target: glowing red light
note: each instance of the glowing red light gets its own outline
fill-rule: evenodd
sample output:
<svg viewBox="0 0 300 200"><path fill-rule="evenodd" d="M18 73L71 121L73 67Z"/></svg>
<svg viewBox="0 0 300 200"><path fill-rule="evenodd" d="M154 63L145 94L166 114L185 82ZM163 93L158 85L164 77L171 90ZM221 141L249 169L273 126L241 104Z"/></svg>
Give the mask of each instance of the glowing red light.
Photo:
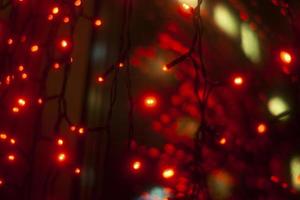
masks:
<svg viewBox="0 0 300 200"><path fill-rule="evenodd" d="M225 137L224 137L220 139L219 142L221 145L225 145L227 141Z"/></svg>
<svg viewBox="0 0 300 200"><path fill-rule="evenodd" d="M38 98L38 102L37 100L38 104L42 104L43 103L43 99L42 98Z"/></svg>
<svg viewBox="0 0 300 200"><path fill-rule="evenodd" d="M6 140L7 138L7 134L3 133L0 134L0 139L2 140Z"/></svg>
<svg viewBox="0 0 300 200"><path fill-rule="evenodd" d="M153 96L149 96L145 98L144 102L145 106L151 108L156 106L157 104L157 99Z"/></svg>
<svg viewBox="0 0 300 200"><path fill-rule="evenodd" d="M62 48L66 48L68 46L68 42L66 40L62 40L60 43Z"/></svg>
<svg viewBox="0 0 300 200"><path fill-rule="evenodd" d="M70 22L70 18L68 17L64 17L63 22L65 23L69 23Z"/></svg>
<svg viewBox="0 0 300 200"><path fill-rule="evenodd" d="M273 182L278 183L279 182L279 178L276 176L271 176L270 180Z"/></svg>
<svg viewBox="0 0 300 200"><path fill-rule="evenodd" d="M0 185L1 187L4 183L4 181L1 177L0 179Z"/></svg>
<svg viewBox="0 0 300 200"><path fill-rule="evenodd" d="M17 107L13 107L12 110L13 113L17 113L21 110Z"/></svg>
<svg viewBox="0 0 300 200"><path fill-rule="evenodd" d="M136 171L140 170L141 166L142 165L140 161L134 161L132 164L132 169Z"/></svg>
<svg viewBox="0 0 300 200"><path fill-rule="evenodd" d="M24 71L24 66L23 65L19 65L18 67L18 71L20 71L20 72Z"/></svg>
<svg viewBox="0 0 300 200"><path fill-rule="evenodd" d="M262 123L261 123L257 125L257 132L262 135L267 131L267 127L266 124Z"/></svg>
<svg viewBox="0 0 300 200"><path fill-rule="evenodd" d="M7 158L8 158L9 161L15 161L15 155L11 154L9 154Z"/></svg>
<svg viewBox="0 0 300 200"><path fill-rule="evenodd" d="M48 15L48 20L51 21L54 19L54 16L51 14Z"/></svg>
<svg viewBox="0 0 300 200"><path fill-rule="evenodd" d="M235 80L233 80L235 85L239 86L243 84L244 82L243 77L239 76L238 76L233 79Z"/></svg>
<svg viewBox="0 0 300 200"><path fill-rule="evenodd" d="M36 52L39 50L39 46L38 45L35 45L31 46L31 52L35 53Z"/></svg>
<svg viewBox="0 0 300 200"><path fill-rule="evenodd" d="M81 134L81 135L85 133L85 129L82 127L78 129L78 133Z"/></svg>
<svg viewBox="0 0 300 200"><path fill-rule="evenodd" d="M52 13L56 15L57 14L59 13L59 7L55 6L57 7L53 7L52 12Z"/></svg>
<svg viewBox="0 0 300 200"><path fill-rule="evenodd" d="M61 139L57 139L57 144L58 146L62 146L64 143L63 139L59 138Z"/></svg>
<svg viewBox="0 0 300 200"><path fill-rule="evenodd" d="M7 40L7 44L10 45L12 45L14 41L12 40L14 39L10 38Z"/></svg>
<svg viewBox="0 0 300 200"><path fill-rule="evenodd" d="M61 66L59 65L61 64L57 62L53 64L53 68L55 69L59 69Z"/></svg>
<svg viewBox="0 0 300 200"><path fill-rule="evenodd" d="M70 131L74 132L75 130L76 132L77 127L73 125L69 127Z"/></svg>
<svg viewBox="0 0 300 200"><path fill-rule="evenodd" d="M97 82L101 83L104 82L104 78L101 76L100 75L97 79Z"/></svg>
<svg viewBox="0 0 300 200"><path fill-rule="evenodd" d="M119 67L121 68L124 67L124 63L120 62L122 63L119 63Z"/></svg>
<svg viewBox="0 0 300 200"><path fill-rule="evenodd" d="M163 178L168 179L172 178L175 174L175 173L174 169L170 168L166 168L168 169L163 170L162 174Z"/></svg>
<svg viewBox="0 0 300 200"><path fill-rule="evenodd" d="M25 80L26 79L28 78L28 74L26 73L22 73L21 78Z"/></svg>
<svg viewBox="0 0 300 200"><path fill-rule="evenodd" d="M96 19L94 22L94 24L97 28L98 27L102 25L102 21L100 19Z"/></svg>
<svg viewBox="0 0 300 200"><path fill-rule="evenodd" d="M80 6L82 2L80 1L82 0L75 0L74 5L78 7Z"/></svg>
<svg viewBox="0 0 300 200"><path fill-rule="evenodd" d="M16 144L16 141L13 137L12 139L11 137L10 142L12 145Z"/></svg>
<svg viewBox="0 0 300 200"><path fill-rule="evenodd" d="M64 162L66 159L66 155L63 153L59 153L57 157L57 160L60 162Z"/></svg>
<svg viewBox="0 0 300 200"><path fill-rule="evenodd" d="M74 169L74 173L78 175L81 173L80 167L79 169L78 167Z"/></svg>
<svg viewBox="0 0 300 200"><path fill-rule="evenodd" d="M292 61L292 56L289 52L285 51L281 51L280 54L280 58L282 62L286 64L290 64Z"/></svg>
<svg viewBox="0 0 300 200"><path fill-rule="evenodd" d="M168 71L169 70L167 66L165 64L162 69L164 71Z"/></svg>
<svg viewBox="0 0 300 200"><path fill-rule="evenodd" d="M18 101L18 105L22 107L24 107L26 105L26 101L22 98L19 98Z"/></svg>

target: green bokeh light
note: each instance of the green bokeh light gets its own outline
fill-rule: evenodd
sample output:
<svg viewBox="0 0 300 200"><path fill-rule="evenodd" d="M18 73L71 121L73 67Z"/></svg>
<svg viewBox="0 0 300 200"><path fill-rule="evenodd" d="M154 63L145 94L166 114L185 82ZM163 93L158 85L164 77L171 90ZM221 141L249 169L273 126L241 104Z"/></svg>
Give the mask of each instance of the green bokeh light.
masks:
<svg viewBox="0 0 300 200"><path fill-rule="evenodd" d="M278 116L284 113L285 112L289 111L289 109L290 109L288 104L280 97L274 97L270 99L268 103L268 107L271 114L275 116Z"/></svg>
<svg viewBox="0 0 300 200"><path fill-rule="evenodd" d="M253 62L254 63L259 63L261 60L261 52L259 39L256 32L253 31L247 23L243 23L241 27L241 41L242 49L247 58Z"/></svg>
<svg viewBox="0 0 300 200"><path fill-rule="evenodd" d="M221 29L227 34L231 37L235 38L239 36L239 22L238 20L232 12L225 6L221 4L220 4L216 6L214 10L214 18L215 22L220 29Z"/></svg>
<svg viewBox="0 0 300 200"><path fill-rule="evenodd" d="M291 178L292 184L295 189L300 191L300 157L295 157L291 160L290 165Z"/></svg>

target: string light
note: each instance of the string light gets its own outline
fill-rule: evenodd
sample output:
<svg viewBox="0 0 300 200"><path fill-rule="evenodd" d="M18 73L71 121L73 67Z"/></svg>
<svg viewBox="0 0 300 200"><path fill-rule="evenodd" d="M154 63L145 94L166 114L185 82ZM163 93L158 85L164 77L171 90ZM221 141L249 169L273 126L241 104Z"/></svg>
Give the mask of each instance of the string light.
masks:
<svg viewBox="0 0 300 200"><path fill-rule="evenodd" d="M94 25L97 27L101 26L102 25L102 21L99 19L95 19L94 21Z"/></svg>
<svg viewBox="0 0 300 200"><path fill-rule="evenodd" d="M43 99L42 98L38 98L38 102L37 100L38 104L43 104Z"/></svg>
<svg viewBox="0 0 300 200"><path fill-rule="evenodd" d="M24 66L23 65L19 65L18 67L18 71L20 71L20 72L24 71Z"/></svg>
<svg viewBox="0 0 300 200"><path fill-rule="evenodd" d="M26 105L26 101L22 98L19 98L18 101L18 105L22 107L24 107Z"/></svg>
<svg viewBox="0 0 300 200"><path fill-rule="evenodd" d="M65 23L69 23L70 22L70 18L68 17L64 17L63 22Z"/></svg>
<svg viewBox="0 0 300 200"><path fill-rule="evenodd" d="M81 6L81 2L82 4L81 0L75 0L74 5L78 7Z"/></svg>
<svg viewBox="0 0 300 200"><path fill-rule="evenodd" d="M57 7L53 7L52 12L55 16L56 15L58 14L60 10L59 11L59 7L55 6Z"/></svg>
<svg viewBox="0 0 300 200"><path fill-rule="evenodd" d="M175 173L174 169L170 168L166 168L168 169L163 170L162 174L163 178L168 179L172 178L175 174Z"/></svg>
<svg viewBox="0 0 300 200"><path fill-rule="evenodd" d="M64 39L62 40L61 40L60 44L62 48L67 48L68 46L68 42Z"/></svg>
<svg viewBox="0 0 300 200"><path fill-rule="evenodd" d="M12 111L13 113L17 113L21 110L19 108L15 106L15 107L12 108Z"/></svg>
<svg viewBox="0 0 300 200"><path fill-rule="evenodd" d="M100 83L104 82L104 78L102 76L98 76L97 81L99 83Z"/></svg>
<svg viewBox="0 0 300 200"><path fill-rule="evenodd" d="M36 52L39 50L39 46L37 45L32 45L31 48L31 52L35 53Z"/></svg>
<svg viewBox="0 0 300 200"><path fill-rule="evenodd" d="M77 127L73 125L69 127L70 131L74 132L75 130L76 132Z"/></svg>
<svg viewBox="0 0 300 200"><path fill-rule="evenodd" d="M257 132L261 135L262 135L267 131L267 127L266 124L262 123L261 123L257 125Z"/></svg>
<svg viewBox="0 0 300 200"><path fill-rule="evenodd" d="M134 161L132 164L132 169L136 171L140 170L141 168L141 161Z"/></svg>
<svg viewBox="0 0 300 200"><path fill-rule="evenodd" d="M164 71L168 71L168 68L165 64L162 69Z"/></svg>
<svg viewBox="0 0 300 200"><path fill-rule="evenodd" d="M4 181L3 178L0 178L0 187L4 185Z"/></svg>
<svg viewBox="0 0 300 200"><path fill-rule="evenodd" d="M227 141L225 137L224 137L220 139L219 142L221 145L225 145Z"/></svg>
<svg viewBox="0 0 300 200"><path fill-rule="evenodd" d="M78 133L81 135L85 133L85 129L82 127L78 129Z"/></svg>
<svg viewBox="0 0 300 200"><path fill-rule="evenodd" d="M9 154L7 158L8 158L8 160L12 162L13 161L15 161L15 155L13 154Z"/></svg>
<svg viewBox="0 0 300 200"><path fill-rule="evenodd" d="M77 175L79 175L81 172L80 168L78 167L77 166L74 170L74 173Z"/></svg>
<svg viewBox="0 0 300 200"><path fill-rule="evenodd" d="M61 67L60 64L61 63L56 62L53 64L53 68L57 70L58 69Z"/></svg>
<svg viewBox="0 0 300 200"><path fill-rule="evenodd" d="M234 77L234 80L233 81L236 86L241 86L244 82L244 81L243 77L239 76Z"/></svg>
<svg viewBox="0 0 300 200"><path fill-rule="evenodd" d="M57 160L60 162L64 162L66 160L66 156L65 153L59 153L57 157Z"/></svg>
<svg viewBox="0 0 300 200"><path fill-rule="evenodd" d="M16 144L16 141L13 137L12 139L11 137L10 142L12 145Z"/></svg>
<svg viewBox="0 0 300 200"><path fill-rule="evenodd" d="M292 60L292 56L289 52L285 51L281 51L280 54L280 60L285 64L291 64Z"/></svg>
<svg viewBox="0 0 300 200"><path fill-rule="evenodd" d="M3 133L0 134L0 139L2 140L6 140L7 138L7 134Z"/></svg>
<svg viewBox="0 0 300 200"><path fill-rule="evenodd" d="M124 63L120 62L119 65L120 68L124 67Z"/></svg>
<svg viewBox="0 0 300 200"><path fill-rule="evenodd" d="M149 96L145 98L144 103L146 107L152 108L156 106L157 104L157 99L153 96Z"/></svg>
<svg viewBox="0 0 300 200"><path fill-rule="evenodd" d="M14 39L10 38L7 40L7 44L10 45L12 45L14 41L12 40Z"/></svg>
<svg viewBox="0 0 300 200"><path fill-rule="evenodd" d="M22 73L21 78L25 80L28 78L28 74L26 73Z"/></svg>
<svg viewBox="0 0 300 200"><path fill-rule="evenodd" d="M57 138L57 144L58 146L62 146L64 143L63 139L59 138L58 140Z"/></svg>

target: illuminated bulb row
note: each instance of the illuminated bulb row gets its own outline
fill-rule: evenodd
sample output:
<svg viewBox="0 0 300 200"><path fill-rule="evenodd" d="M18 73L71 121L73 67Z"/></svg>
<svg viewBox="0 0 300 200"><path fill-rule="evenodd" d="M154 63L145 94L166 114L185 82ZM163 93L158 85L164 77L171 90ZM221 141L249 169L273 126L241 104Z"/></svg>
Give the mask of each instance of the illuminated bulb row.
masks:
<svg viewBox="0 0 300 200"><path fill-rule="evenodd" d="M77 127L74 125L70 126L69 128L71 132L76 132L76 131L81 135L82 135L86 132L85 129L86 128L81 127Z"/></svg>

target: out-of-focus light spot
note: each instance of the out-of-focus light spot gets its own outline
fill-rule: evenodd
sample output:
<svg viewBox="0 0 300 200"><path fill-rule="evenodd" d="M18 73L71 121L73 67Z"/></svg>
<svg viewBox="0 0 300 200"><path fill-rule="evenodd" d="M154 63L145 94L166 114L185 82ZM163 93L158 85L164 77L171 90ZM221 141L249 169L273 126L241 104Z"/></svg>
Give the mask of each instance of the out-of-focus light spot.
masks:
<svg viewBox="0 0 300 200"><path fill-rule="evenodd" d="M59 13L59 7L55 6L57 7L53 7L52 12L52 13L56 15L57 14Z"/></svg>
<svg viewBox="0 0 300 200"><path fill-rule="evenodd" d="M54 19L54 16L51 14L48 15L48 20L51 21Z"/></svg>
<svg viewBox="0 0 300 200"><path fill-rule="evenodd" d="M63 39L64 40L61 40L60 44L62 48L67 48L68 46L68 42L67 41Z"/></svg>
<svg viewBox="0 0 300 200"><path fill-rule="evenodd" d="M53 68L57 70L58 69L61 67L60 64L61 63L56 62L53 64Z"/></svg>
<svg viewBox="0 0 300 200"><path fill-rule="evenodd" d="M221 145L225 145L227 141L225 137L224 137L220 139L219 142Z"/></svg>
<svg viewBox="0 0 300 200"><path fill-rule="evenodd" d="M16 141L13 137L12 139L11 137L10 142L12 145L16 144Z"/></svg>
<svg viewBox="0 0 300 200"><path fill-rule="evenodd" d="M198 1L196 0L179 0L179 1L182 5L183 7L185 5L189 7L190 8L191 7L195 8L197 5Z"/></svg>
<svg viewBox="0 0 300 200"><path fill-rule="evenodd" d="M81 171L79 167L77 167L74 169L74 173L78 175L82 172Z"/></svg>
<svg viewBox="0 0 300 200"><path fill-rule="evenodd" d="M6 140L7 138L7 134L5 133L1 133L0 136L1 141L2 140Z"/></svg>
<svg viewBox="0 0 300 200"><path fill-rule="evenodd" d="M278 183L279 182L279 178L276 176L272 175L270 178L271 181L275 183Z"/></svg>
<svg viewBox="0 0 300 200"><path fill-rule="evenodd" d="M247 58L250 60L254 63L259 63L261 60L261 52L259 39L256 33L256 32L253 31L247 23L243 23L241 29L241 43L242 49Z"/></svg>
<svg viewBox="0 0 300 200"><path fill-rule="evenodd" d="M0 178L0 187L4 185L4 181L3 178Z"/></svg>
<svg viewBox="0 0 300 200"><path fill-rule="evenodd" d="M220 4L216 6L214 10L214 18L215 22L220 29L221 29L227 34L231 37L236 38L239 34L239 25L238 20L230 10L225 6L221 4Z"/></svg>
<svg viewBox="0 0 300 200"><path fill-rule="evenodd" d="M149 191L142 194L137 200L168 200L171 196L171 190L167 188L157 187L152 188L150 191Z"/></svg>
<svg viewBox="0 0 300 200"><path fill-rule="evenodd" d="M121 68L124 67L124 63L120 62L118 66Z"/></svg>
<svg viewBox="0 0 300 200"><path fill-rule="evenodd" d="M76 132L77 127L73 125L69 127L70 131L74 132L75 130Z"/></svg>
<svg viewBox="0 0 300 200"><path fill-rule="evenodd" d="M38 45L35 45L31 46L31 52L35 53L36 52L39 50L39 46Z"/></svg>
<svg viewBox="0 0 300 200"><path fill-rule="evenodd" d="M141 164L142 166L141 161L134 161L132 164L132 169L136 171L140 170L141 168Z"/></svg>
<svg viewBox="0 0 300 200"><path fill-rule="evenodd" d="M288 104L280 97L274 97L270 99L268 103L268 108L271 114L275 116L278 116L286 112L290 109Z"/></svg>
<svg viewBox="0 0 300 200"><path fill-rule="evenodd" d="M172 178L175 174L175 173L174 169L171 168L167 168L163 170L162 175L163 178L168 179Z"/></svg>
<svg viewBox="0 0 300 200"><path fill-rule="evenodd" d="M104 82L104 78L102 76L98 76L97 78L97 82L100 83Z"/></svg>
<svg viewBox="0 0 300 200"><path fill-rule="evenodd" d="M281 51L279 57L280 55L280 59L282 63L286 64L290 64L292 61L292 56L289 52L285 51Z"/></svg>
<svg viewBox="0 0 300 200"><path fill-rule="evenodd" d="M18 67L18 71L20 71L20 72L24 71L24 66L23 65L19 65Z"/></svg>
<svg viewBox="0 0 300 200"><path fill-rule="evenodd" d="M57 157L57 160L60 162L64 162L66 160L66 156L65 153L59 153Z"/></svg>
<svg viewBox="0 0 300 200"><path fill-rule="evenodd" d="M64 143L63 139L59 138L58 140L57 138L57 145L62 146Z"/></svg>
<svg viewBox="0 0 300 200"><path fill-rule="evenodd" d="M25 99L21 98L19 98L18 101L18 105L22 107L23 107L27 104L26 103Z"/></svg>
<svg viewBox="0 0 300 200"><path fill-rule="evenodd" d="M99 19L95 19L94 21L94 25L97 27L101 26L102 25L102 21Z"/></svg>
<svg viewBox="0 0 300 200"><path fill-rule="evenodd" d="M7 40L7 44L10 45L12 45L14 41L12 40L14 39L10 38Z"/></svg>
<svg viewBox="0 0 300 200"><path fill-rule="evenodd" d="M267 125L263 123L259 123L261 124L258 124L256 130L257 128L257 133L261 135L265 134L267 130Z"/></svg>
<svg viewBox="0 0 300 200"><path fill-rule="evenodd" d="M21 110L17 107L13 107L12 110L13 113L17 113Z"/></svg>
<svg viewBox="0 0 300 200"><path fill-rule="evenodd" d="M74 5L78 7L82 4L81 0L75 0Z"/></svg>
<svg viewBox="0 0 300 200"><path fill-rule="evenodd" d="M37 100L38 104L42 104L43 103L43 99L42 98L38 98L38 102Z"/></svg>
<svg viewBox="0 0 300 200"><path fill-rule="evenodd" d="M192 9L191 8L188 4L184 3L182 3L182 7L186 10Z"/></svg>
<svg viewBox="0 0 300 200"><path fill-rule="evenodd" d="M297 190L300 191L300 157L296 157L292 158L292 159L290 163L290 167L291 179L293 187Z"/></svg>
<svg viewBox="0 0 300 200"><path fill-rule="evenodd" d="M85 133L85 129L82 127L81 126L78 130L78 133L81 135Z"/></svg>
<svg viewBox="0 0 300 200"><path fill-rule="evenodd" d="M244 81L243 77L239 76L235 76L237 77L234 77L233 82L236 86L240 86L243 85Z"/></svg>
<svg viewBox="0 0 300 200"><path fill-rule="evenodd" d="M24 80L28 78L28 74L26 73L22 73L21 78Z"/></svg>
<svg viewBox="0 0 300 200"><path fill-rule="evenodd" d="M168 71L169 70L167 66L165 64L162 69L164 71Z"/></svg>
<svg viewBox="0 0 300 200"><path fill-rule="evenodd" d="M64 17L63 22L65 23L69 23L70 22L70 18L68 17Z"/></svg>
<svg viewBox="0 0 300 200"><path fill-rule="evenodd" d="M15 155L13 154L9 154L7 157L8 160L12 162L13 161L15 161Z"/></svg>
<svg viewBox="0 0 300 200"><path fill-rule="evenodd" d="M157 105L157 101L156 97L153 96L149 96L145 98L144 101L144 105L149 108L152 108L156 106Z"/></svg>
<svg viewBox="0 0 300 200"><path fill-rule="evenodd" d="M232 176L227 172L223 170L215 170L208 178L208 185L212 195L213 199L228 199L230 196L232 192L232 189L234 185L234 180Z"/></svg>

